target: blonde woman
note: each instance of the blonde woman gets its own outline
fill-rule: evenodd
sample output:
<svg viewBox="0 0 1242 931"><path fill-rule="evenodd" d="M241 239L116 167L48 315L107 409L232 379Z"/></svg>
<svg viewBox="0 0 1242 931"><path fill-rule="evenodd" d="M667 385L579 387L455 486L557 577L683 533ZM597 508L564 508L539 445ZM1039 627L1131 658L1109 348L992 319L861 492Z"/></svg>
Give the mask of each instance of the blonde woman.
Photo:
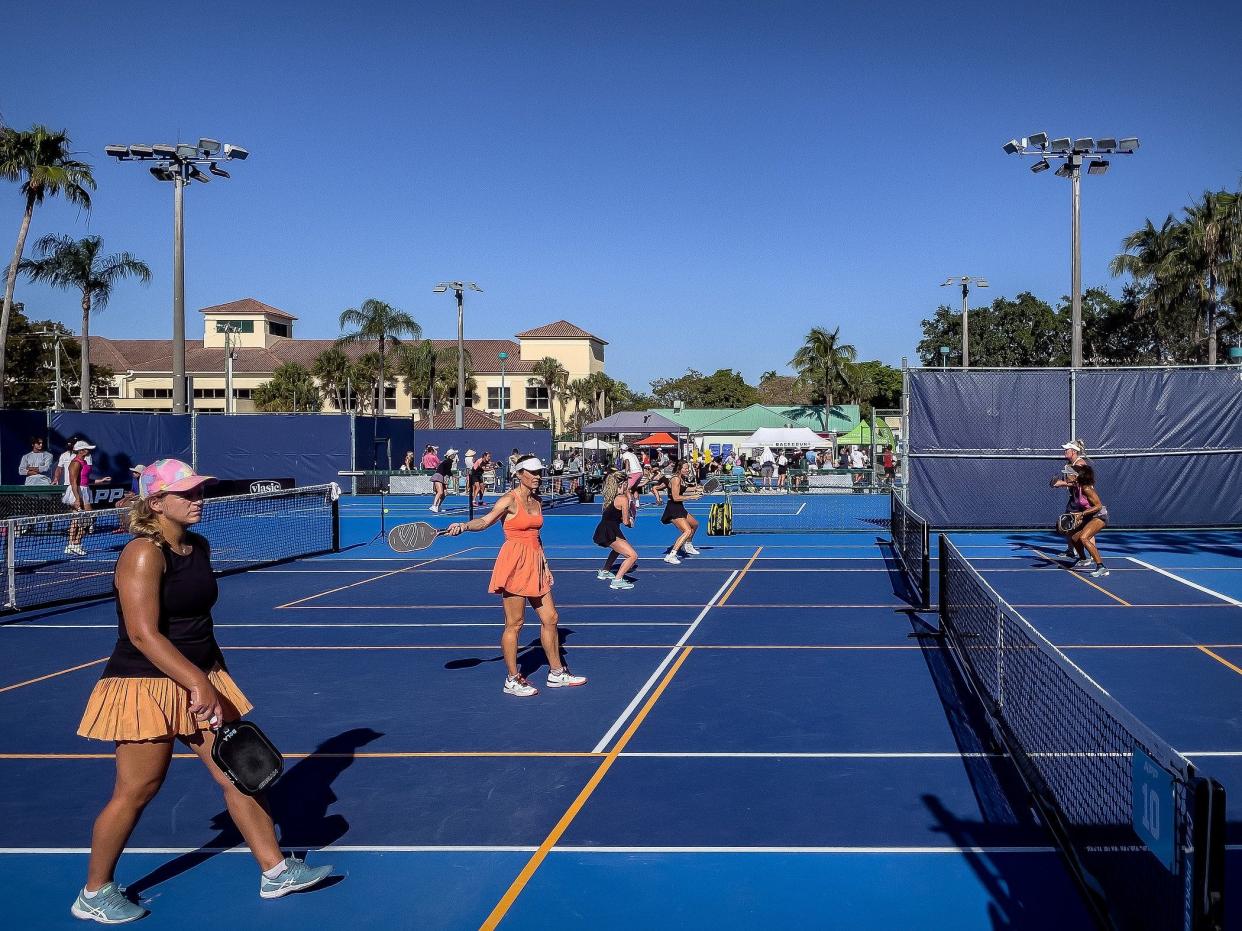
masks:
<svg viewBox="0 0 1242 931"><path fill-rule="evenodd" d="M197 474L186 462L164 458L146 467L139 478L140 496L131 509L130 527L135 537L123 550L113 575L119 625L116 646L87 703L77 732L83 737L115 743L116 780L112 796L94 823L87 879L71 909L73 916L109 925L143 918L148 910L130 900L114 880L115 866L142 812L163 785L176 738L198 755L222 791L229 813L261 868L259 895L274 899L318 884L330 874L331 866L308 867L303 860L282 855L265 801L241 793L212 762L213 729L248 712L252 707L230 676L214 636L211 609L218 595L207 539L190 530L202 517L204 487L215 479Z"/></svg>
<svg viewBox="0 0 1242 931"><path fill-rule="evenodd" d="M593 535L593 542L598 546L608 548L610 551L597 575L598 580L611 580L610 588L620 590L632 589L634 584L625 578L636 565L638 557L633 547L626 539L621 529L622 525L632 527L634 523L629 494L626 488L627 477L616 469L608 474L603 486L603 506L601 519ZM618 557L622 557L623 561L619 571L613 572Z"/></svg>

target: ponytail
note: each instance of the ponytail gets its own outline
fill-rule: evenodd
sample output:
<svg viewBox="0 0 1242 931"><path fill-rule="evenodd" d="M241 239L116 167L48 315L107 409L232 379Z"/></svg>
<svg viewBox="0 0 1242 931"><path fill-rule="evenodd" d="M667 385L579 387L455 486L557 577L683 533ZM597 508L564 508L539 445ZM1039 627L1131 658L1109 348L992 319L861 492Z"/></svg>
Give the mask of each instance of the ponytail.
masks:
<svg viewBox="0 0 1242 931"><path fill-rule="evenodd" d="M135 499L130 506L129 521L129 530L136 537L145 537L162 546L164 541L157 514L149 507L149 499L139 497Z"/></svg>

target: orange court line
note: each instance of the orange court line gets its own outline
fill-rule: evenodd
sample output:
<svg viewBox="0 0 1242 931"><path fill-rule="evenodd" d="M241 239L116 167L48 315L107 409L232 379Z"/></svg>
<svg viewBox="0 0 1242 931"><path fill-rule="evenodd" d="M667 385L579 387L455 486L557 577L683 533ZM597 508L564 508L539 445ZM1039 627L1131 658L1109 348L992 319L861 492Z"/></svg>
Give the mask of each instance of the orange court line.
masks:
<svg viewBox="0 0 1242 931"><path fill-rule="evenodd" d="M1032 551L1059 569L1068 573L1074 578L1092 587L1111 598L1123 606L1133 607L1133 605L1082 575L1083 574L1073 572L1067 567L1061 565L1036 548L1031 547Z"/></svg>
<svg viewBox="0 0 1242 931"><path fill-rule="evenodd" d="M742 579L755 562L764 546L759 546L752 555L746 564L738 574L729 588L715 606L720 607L725 605L731 595L740 583Z"/></svg>
<svg viewBox="0 0 1242 931"><path fill-rule="evenodd" d="M605 754L588 751L421 751L393 752L322 753L318 752L282 753L285 759L427 759L458 758L601 758ZM115 753L0 753L0 761L31 760L86 760L115 759ZM173 759L199 759L195 753L173 753Z"/></svg>
<svg viewBox="0 0 1242 931"><path fill-rule="evenodd" d="M369 578L314 594L275 607L278 609L289 608L314 599L408 571L442 560L451 558L479 548L477 545L456 552L420 562L394 570Z"/></svg>
<svg viewBox="0 0 1242 931"><path fill-rule="evenodd" d="M1207 647L1199 644L1198 649L1238 674L1242 675L1242 668L1217 654Z"/></svg>
<svg viewBox="0 0 1242 931"><path fill-rule="evenodd" d="M480 927L480 931L493 931L500 923L539 867L594 791L694 648L687 646L682 651L645 704L601 763L594 774L506 891L500 900Z"/></svg>
<svg viewBox="0 0 1242 931"><path fill-rule="evenodd" d="M103 657L92 661L72 667L60 670L43 676L6 686L0 688L0 693L5 692L40 682L106 662L109 657Z"/></svg>

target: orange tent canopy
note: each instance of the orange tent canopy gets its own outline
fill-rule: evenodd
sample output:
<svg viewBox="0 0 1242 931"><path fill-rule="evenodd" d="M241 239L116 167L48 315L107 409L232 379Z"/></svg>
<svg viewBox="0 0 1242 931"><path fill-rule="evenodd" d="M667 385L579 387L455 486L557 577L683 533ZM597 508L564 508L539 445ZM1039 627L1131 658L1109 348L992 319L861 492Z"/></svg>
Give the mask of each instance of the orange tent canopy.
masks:
<svg viewBox="0 0 1242 931"><path fill-rule="evenodd" d="M674 437L667 433L663 432L658 432L634 443L635 446L676 446L678 441Z"/></svg>

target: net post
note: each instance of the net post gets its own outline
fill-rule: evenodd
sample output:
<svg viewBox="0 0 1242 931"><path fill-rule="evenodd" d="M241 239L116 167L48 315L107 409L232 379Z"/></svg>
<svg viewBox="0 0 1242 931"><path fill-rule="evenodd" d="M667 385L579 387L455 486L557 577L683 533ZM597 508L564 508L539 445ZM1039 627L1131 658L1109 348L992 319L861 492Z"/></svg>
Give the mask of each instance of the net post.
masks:
<svg viewBox="0 0 1242 931"><path fill-rule="evenodd" d="M340 552L340 512L339 495L332 497L331 506L331 518L332 522L331 533L331 540L332 552Z"/></svg>
<svg viewBox="0 0 1242 931"><path fill-rule="evenodd" d="M921 608L926 611L930 608L930 588L931 580L930 557L930 524L924 523L922 529L923 550L920 569L921 581Z"/></svg>
<svg viewBox="0 0 1242 931"><path fill-rule="evenodd" d="M16 563L15 552L16 521L10 520L5 522L6 577L7 593L5 608L11 610L17 608L17 600L15 578L15 567Z"/></svg>
<svg viewBox="0 0 1242 931"><path fill-rule="evenodd" d="M1193 813L1194 836L1189 839L1194 852L1191 867L1192 931L1219 931L1223 926L1225 867L1225 790L1219 782L1209 777L1193 776L1187 785L1188 801Z"/></svg>
<svg viewBox="0 0 1242 931"><path fill-rule="evenodd" d="M947 621L948 598L946 598L948 573L948 561L946 557L947 547L946 548L947 539L945 534L941 533L937 535L938 543L938 608L937 612L941 631L947 632L949 625Z"/></svg>

